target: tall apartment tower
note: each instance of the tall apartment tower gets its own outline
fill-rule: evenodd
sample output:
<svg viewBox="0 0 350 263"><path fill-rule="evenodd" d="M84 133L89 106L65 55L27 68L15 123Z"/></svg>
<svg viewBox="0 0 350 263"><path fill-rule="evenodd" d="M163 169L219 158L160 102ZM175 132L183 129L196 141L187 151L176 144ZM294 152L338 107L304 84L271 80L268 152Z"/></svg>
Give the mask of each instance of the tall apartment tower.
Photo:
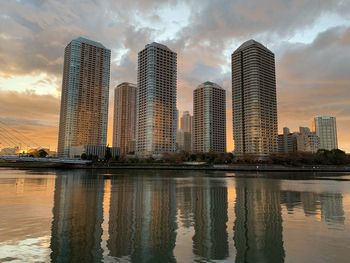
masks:
<svg viewBox="0 0 350 263"><path fill-rule="evenodd" d="M193 152L226 152L226 99L225 90L218 85L208 81L198 86L194 91L193 104L194 109L193 122Z"/></svg>
<svg viewBox="0 0 350 263"><path fill-rule="evenodd" d="M180 127L182 131L192 133L192 121L193 117L190 115L189 111L184 111L181 118L180 123Z"/></svg>
<svg viewBox="0 0 350 263"><path fill-rule="evenodd" d="M85 145L102 146L106 146L108 113L109 83L110 75L110 61L111 51L99 43L80 37L71 41L65 48L63 76L61 102L59 131L58 142L58 156L65 158L69 157L71 147Z"/></svg>
<svg viewBox="0 0 350 263"><path fill-rule="evenodd" d="M176 148L177 115L176 102L177 72L177 54L164 45L153 42L145 47L138 55L138 75L137 79L138 83L137 104L137 154L142 155L146 155L159 154L169 152L175 152Z"/></svg>
<svg viewBox="0 0 350 263"><path fill-rule="evenodd" d="M336 118L335 117L325 116L318 116L313 119L312 125L312 129L320 139L320 149L332 150L333 149L338 149L337 134L336 122Z"/></svg>
<svg viewBox="0 0 350 263"><path fill-rule="evenodd" d="M124 155L135 151L134 147L132 147L135 141L136 131L136 105L137 85L125 82L119 85L115 88L114 109L113 139L113 147L120 147L120 154Z"/></svg>
<svg viewBox="0 0 350 263"><path fill-rule="evenodd" d="M177 133L177 142L178 150L183 150L188 152L192 151L192 121L193 117L190 115L189 111L184 111L181 118L180 119L180 128Z"/></svg>
<svg viewBox="0 0 350 263"><path fill-rule="evenodd" d="M249 40L241 45L232 55L232 88L233 118L233 135L236 154L242 154L246 153L251 154L264 155L277 152L278 129L277 118L276 80L275 77L275 61L274 54L268 49L261 44L253 40Z"/></svg>

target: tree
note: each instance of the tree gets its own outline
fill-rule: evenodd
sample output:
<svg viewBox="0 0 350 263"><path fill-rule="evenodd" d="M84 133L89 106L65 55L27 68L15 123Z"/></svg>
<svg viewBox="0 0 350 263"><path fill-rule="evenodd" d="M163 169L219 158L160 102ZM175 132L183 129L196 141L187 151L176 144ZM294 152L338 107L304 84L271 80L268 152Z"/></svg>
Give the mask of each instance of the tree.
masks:
<svg viewBox="0 0 350 263"><path fill-rule="evenodd" d="M82 161L83 160L87 160L88 158L87 154L86 153L82 153L81 156Z"/></svg>
<svg viewBox="0 0 350 263"><path fill-rule="evenodd" d="M110 147L107 145L105 155L105 160L108 161L112 158L112 155Z"/></svg>
<svg viewBox="0 0 350 263"><path fill-rule="evenodd" d="M38 150L37 155L39 158L43 158L47 157L48 153L43 149L39 149L41 150Z"/></svg>

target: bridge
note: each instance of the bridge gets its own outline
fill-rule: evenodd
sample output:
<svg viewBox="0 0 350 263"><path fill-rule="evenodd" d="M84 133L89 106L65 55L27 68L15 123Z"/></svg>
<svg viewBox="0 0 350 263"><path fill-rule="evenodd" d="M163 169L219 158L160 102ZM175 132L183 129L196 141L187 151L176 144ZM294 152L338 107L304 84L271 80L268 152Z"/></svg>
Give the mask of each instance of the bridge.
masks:
<svg viewBox="0 0 350 263"><path fill-rule="evenodd" d="M4 121L0 119L0 161L10 163L39 163L51 165L54 164L81 165L85 165L92 162L88 160L67 159L55 158L48 157L46 158L41 158L29 156L26 153L31 150L37 150L46 148L38 144L18 130L5 123Z"/></svg>
<svg viewBox="0 0 350 263"><path fill-rule="evenodd" d="M45 148L35 142L27 136L18 130L5 123L4 121L0 119L0 156L6 155L9 156L17 155L24 152L27 152L32 149L40 149Z"/></svg>

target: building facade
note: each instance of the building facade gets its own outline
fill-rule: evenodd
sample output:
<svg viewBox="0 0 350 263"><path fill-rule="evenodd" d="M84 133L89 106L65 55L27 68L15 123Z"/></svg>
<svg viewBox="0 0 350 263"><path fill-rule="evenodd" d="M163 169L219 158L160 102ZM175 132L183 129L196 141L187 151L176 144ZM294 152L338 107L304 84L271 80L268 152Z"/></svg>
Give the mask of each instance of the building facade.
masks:
<svg viewBox="0 0 350 263"><path fill-rule="evenodd" d="M177 76L177 54L164 45L153 42L145 47L138 55L138 75L137 79L138 83L137 102L137 155L144 155L160 154L168 152L176 152L176 146L177 117L176 100Z"/></svg>
<svg viewBox="0 0 350 263"><path fill-rule="evenodd" d="M329 150L338 149L337 132L336 122L336 118L335 117L327 116L318 116L313 119L312 124L312 129L317 135L320 139L320 149L324 149Z"/></svg>
<svg viewBox="0 0 350 263"><path fill-rule="evenodd" d="M277 120L277 107L276 88L275 65L275 58L273 53L261 44L253 40L249 40L241 45L232 55L232 93L233 115L233 133L235 152L237 154L251 154L264 155L277 152L278 127Z"/></svg>
<svg viewBox="0 0 350 263"><path fill-rule="evenodd" d="M193 118L189 111L184 111L180 119L180 128L177 133L177 142L178 150L182 151L181 150L189 152L192 151L192 124Z"/></svg>
<svg viewBox="0 0 350 263"><path fill-rule="evenodd" d="M180 151L184 151L188 152L192 151L192 134L188 132L186 132L180 129L180 130L177 131L177 150Z"/></svg>
<svg viewBox="0 0 350 263"><path fill-rule="evenodd" d="M295 132L291 133L289 128L284 127L283 130L283 134L278 135L278 153L307 152L315 153L319 150L320 144L320 140L318 136L307 127L299 127L299 132Z"/></svg>
<svg viewBox="0 0 350 263"><path fill-rule="evenodd" d="M297 137L295 133L291 133L289 129L290 128L284 127L283 130L283 134L279 134L278 137L278 153L289 153L296 152L297 150Z"/></svg>
<svg viewBox="0 0 350 263"><path fill-rule="evenodd" d="M226 152L226 97L225 90L215 83L209 82L205 82L197 87L194 91L193 102L194 111L193 120L193 152Z"/></svg>
<svg viewBox="0 0 350 263"><path fill-rule="evenodd" d="M320 148L320 139L316 134L316 133L309 131L311 130L307 127L299 127L299 133L296 133L297 145L297 151L302 152L307 152L316 153Z"/></svg>
<svg viewBox="0 0 350 263"><path fill-rule="evenodd" d="M108 108L110 69L110 58L111 52L101 44L84 38L80 37L71 41L65 48L63 76L61 102L60 119L58 141L58 157L68 158L70 155L69 151L72 146L90 145L101 146L105 146L107 134Z"/></svg>
<svg viewBox="0 0 350 263"><path fill-rule="evenodd" d="M185 133L186 132L192 133L192 124L193 118L189 111L184 111L181 118L180 125L181 131L182 129Z"/></svg>
<svg viewBox="0 0 350 263"><path fill-rule="evenodd" d="M125 82L119 85L115 88L114 107L113 139L113 147L119 147L121 155L124 155L134 151L134 147L130 147L131 142L135 141L136 133L136 105L137 85Z"/></svg>

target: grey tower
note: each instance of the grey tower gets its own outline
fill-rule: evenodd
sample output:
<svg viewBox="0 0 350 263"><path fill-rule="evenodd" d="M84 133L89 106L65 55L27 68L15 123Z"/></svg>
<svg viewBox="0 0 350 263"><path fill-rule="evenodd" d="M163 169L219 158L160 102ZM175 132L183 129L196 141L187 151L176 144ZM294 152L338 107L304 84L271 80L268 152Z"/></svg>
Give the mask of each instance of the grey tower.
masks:
<svg viewBox="0 0 350 263"><path fill-rule="evenodd" d="M277 151L278 126L277 121L277 106L276 91L275 68L275 61L274 54L268 49L261 44L253 40L249 40L241 45L232 55L232 88L233 118L233 135L236 154L245 154L243 153L262 155L272 153Z"/></svg>
<svg viewBox="0 0 350 263"><path fill-rule="evenodd" d="M140 155L146 155L159 154L167 152L175 152L176 148L176 139L177 119L176 104L177 70L177 54L164 45L153 42L145 47L138 55L138 76L137 80L138 84L137 103L137 153Z"/></svg>

